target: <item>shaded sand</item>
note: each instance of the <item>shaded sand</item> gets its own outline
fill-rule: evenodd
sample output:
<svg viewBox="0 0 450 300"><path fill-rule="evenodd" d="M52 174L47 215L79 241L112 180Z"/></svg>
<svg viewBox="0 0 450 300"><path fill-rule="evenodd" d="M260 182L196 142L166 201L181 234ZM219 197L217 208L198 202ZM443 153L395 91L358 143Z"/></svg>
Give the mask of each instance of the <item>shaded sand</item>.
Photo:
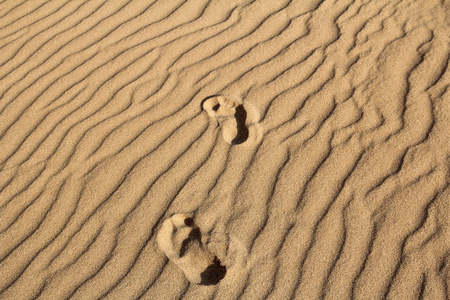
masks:
<svg viewBox="0 0 450 300"><path fill-rule="evenodd" d="M446 0L419 0L199 1L2 0L0 8L0 299L424 299L450 299L450 143L450 69L449 62L450 2ZM177 213L189 215L201 234L168 235L178 253L159 246L156 238L166 220ZM226 267L225 277L216 284L197 284L194 278L207 264L203 259ZM202 101L213 95L233 99L231 105L215 108L202 109ZM179 255L192 255L181 265Z"/></svg>

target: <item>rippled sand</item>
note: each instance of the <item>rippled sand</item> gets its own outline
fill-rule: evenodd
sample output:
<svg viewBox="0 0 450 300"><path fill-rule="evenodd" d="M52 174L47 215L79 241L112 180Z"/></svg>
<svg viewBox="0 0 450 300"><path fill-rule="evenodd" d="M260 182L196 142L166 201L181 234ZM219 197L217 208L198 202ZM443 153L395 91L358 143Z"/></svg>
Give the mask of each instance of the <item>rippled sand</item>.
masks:
<svg viewBox="0 0 450 300"><path fill-rule="evenodd" d="M444 0L202 1L2 0L0 10L0 299L366 299L448 299L450 295L450 33L450 1ZM195 254L203 251L208 263L214 255L226 269L225 277L213 285L190 283L185 272L199 272ZM156 238L165 220L177 213L192 217L178 228L198 231L186 241L168 229L160 237L162 248ZM190 256L182 270L170 242Z"/></svg>

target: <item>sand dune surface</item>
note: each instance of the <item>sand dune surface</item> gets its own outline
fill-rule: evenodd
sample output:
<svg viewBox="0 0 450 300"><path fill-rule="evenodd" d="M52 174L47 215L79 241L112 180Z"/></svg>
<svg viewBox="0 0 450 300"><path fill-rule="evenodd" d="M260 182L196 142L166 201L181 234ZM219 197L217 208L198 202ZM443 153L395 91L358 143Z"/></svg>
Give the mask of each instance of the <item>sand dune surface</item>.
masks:
<svg viewBox="0 0 450 300"><path fill-rule="evenodd" d="M450 2L446 0L191 0L88 0L0 0L0 299L450 299Z"/></svg>

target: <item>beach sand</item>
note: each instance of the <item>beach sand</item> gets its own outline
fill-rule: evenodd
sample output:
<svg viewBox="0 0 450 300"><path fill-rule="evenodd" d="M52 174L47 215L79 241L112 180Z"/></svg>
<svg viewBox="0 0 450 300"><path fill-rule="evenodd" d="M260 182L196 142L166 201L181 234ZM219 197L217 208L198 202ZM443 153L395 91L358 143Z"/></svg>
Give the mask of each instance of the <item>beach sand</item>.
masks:
<svg viewBox="0 0 450 300"><path fill-rule="evenodd" d="M304 1L200 0L196 1L80 0L2 0L0 10L0 299L413 299L450 299L450 2L446 0L312 0ZM201 272L210 263L223 272L206 285Z"/></svg>

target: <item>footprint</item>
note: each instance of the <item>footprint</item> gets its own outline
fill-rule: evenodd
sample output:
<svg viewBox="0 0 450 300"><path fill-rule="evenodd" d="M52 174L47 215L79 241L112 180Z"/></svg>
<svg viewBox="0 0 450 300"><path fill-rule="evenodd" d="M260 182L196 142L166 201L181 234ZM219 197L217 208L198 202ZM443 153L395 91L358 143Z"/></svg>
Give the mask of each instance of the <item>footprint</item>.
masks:
<svg viewBox="0 0 450 300"><path fill-rule="evenodd" d="M212 285L216 284L225 277L226 271L226 267L221 265L220 261L216 256L206 249L201 240L201 234L200 230L194 223L193 219L185 214L175 214L164 221L156 237L160 249L165 253L167 257L181 269L190 282L205 285Z"/></svg>
<svg viewBox="0 0 450 300"><path fill-rule="evenodd" d="M251 110L254 112L249 117L247 110L243 103L239 100L230 96L220 95L214 95L206 98L202 101L201 106L208 114L211 119L215 119L222 128L222 133L225 141L233 145L243 144L244 142L248 141L250 136L253 136L253 140L258 139L260 131L254 125L259 121L255 109Z"/></svg>

